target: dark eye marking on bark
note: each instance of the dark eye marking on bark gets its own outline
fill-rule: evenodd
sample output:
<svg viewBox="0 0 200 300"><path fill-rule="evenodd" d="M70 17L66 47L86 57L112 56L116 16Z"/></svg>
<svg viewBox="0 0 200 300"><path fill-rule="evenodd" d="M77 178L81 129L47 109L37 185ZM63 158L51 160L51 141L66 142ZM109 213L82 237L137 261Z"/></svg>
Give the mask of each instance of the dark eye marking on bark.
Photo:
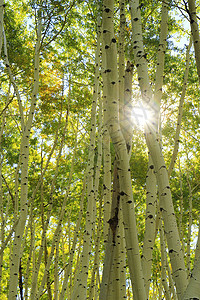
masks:
<svg viewBox="0 0 200 300"><path fill-rule="evenodd" d="M127 196L128 196L125 192L121 191L120 194L122 196L126 195Z"/></svg>
<svg viewBox="0 0 200 300"><path fill-rule="evenodd" d="M167 169L166 168L166 166L164 165L160 167L159 170L163 168Z"/></svg>
<svg viewBox="0 0 200 300"><path fill-rule="evenodd" d="M170 248L169 253L177 252L175 250L171 249Z"/></svg>
<svg viewBox="0 0 200 300"><path fill-rule="evenodd" d="M166 196L168 194L166 193L162 193L161 196Z"/></svg>

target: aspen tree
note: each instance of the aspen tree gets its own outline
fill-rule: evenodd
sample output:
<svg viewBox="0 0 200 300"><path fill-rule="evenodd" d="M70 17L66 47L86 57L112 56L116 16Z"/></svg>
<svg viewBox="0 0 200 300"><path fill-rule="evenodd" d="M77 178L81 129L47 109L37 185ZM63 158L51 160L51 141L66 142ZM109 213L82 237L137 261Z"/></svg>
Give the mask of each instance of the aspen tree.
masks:
<svg viewBox="0 0 200 300"><path fill-rule="evenodd" d="M149 294L149 289L151 278L151 274L152 258L154 242L155 242L156 221L157 195L157 191L155 171L154 165L150 153L149 158L147 175L146 180L146 208L145 229L142 258L142 263L145 282L146 293ZM157 115L154 121L154 127L156 132L158 132L158 139L160 139L159 127L160 119L160 109L162 94L163 79L164 65L166 46L168 27L168 9L167 2L162 2L161 19L159 39L159 44L157 57L156 78L155 83L154 100L155 106L156 104Z"/></svg>
<svg viewBox="0 0 200 300"><path fill-rule="evenodd" d="M51 185L50 196L49 200L46 220L44 220L43 209L43 201L41 198L41 209L42 215L41 213L42 223L42 232L41 243L38 256L36 265L32 275L32 276L31 297L34 298L36 293L37 285L37 281L40 267L42 260L42 256L45 250L46 238L46 234L49 224L52 210L53 206L53 192L55 187L55 183L57 178L59 165L65 138L67 128L68 124L68 114L66 114L66 118L65 125L63 132L63 134L60 147L59 148L59 152L57 156L55 172ZM45 170L46 172L47 162L44 171L42 170L41 171L41 176L40 180L39 180L35 190L39 187L40 183L41 185L41 189L42 187L44 172ZM71 176L69 176L68 186L69 184L70 186ZM72 170L73 168L73 158L71 168ZM55 140L57 140L57 131ZM76 144L75 142L75 147L74 152L76 149ZM70 174L73 172L70 169ZM61 116L60 114L60 120L58 121L61 121ZM32 195L32 200L34 199ZM66 199L66 194L65 197Z"/></svg>
<svg viewBox="0 0 200 300"><path fill-rule="evenodd" d="M125 232L126 246L129 268L131 276L132 285L134 297L137 299L146 299L146 296L144 288L144 284L141 265L138 242L136 224L132 191L130 172L129 161L125 140L124 139L120 128L118 116L119 111L118 94L117 57L116 40L114 36L113 17L114 1L109 1L105 0L103 3L103 51L105 51L106 69L105 68L106 81L103 83L107 85L107 99L105 99L105 113L107 116L107 124L112 141L115 149L117 162L117 166L119 174L120 190L120 198L122 202L123 219Z"/></svg>
<svg viewBox="0 0 200 300"><path fill-rule="evenodd" d="M179 138L180 134L182 117L183 113L183 107L186 91L188 78L189 70L189 63L190 59L189 55L192 44L192 40L190 37L190 42L187 48L186 55L186 64L184 76L183 85L182 91L179 103L178 114L176 130L175 137L175 142L173 151L170 163L168 170L168 175L170 179L170 177L171 173L175 164L178 152L179 144Z"/></svg>
<svg viewBox="0 0 200 300"><path fill-rule="evenodd" d="M124 80L123 94L122 113L122 118L120 123L122 130L123 135L126 143L127 151L129 157L129 161L130 161L132 146L132 140L133 130L130 124L126 126L127 122L129 123L131 119L132 103L132 85L133 69L133 65L128 61L125 69ZM122 203L120 200L119 207L119 213L118 211L119 216L118 231L116 235L118 239L117 249L118 253L118 258L119 280L119 299L123 299L126 298L126 257L125 238L125 234L123 224L123 218ZM123 1L122 2L121 17L122 29L122 33L124 32L125 22L124 17L125 13Z"/></svg>
<svg viewBox="0 0 200 300"><path fill-rule="evenodd" d="M152 260L153 248L155 240L156 222L156 217L157 199L156 178L154 172L155 172L151 156L149 156L148 171L147 170L146 181L146 206L145 225L145 229L143 245L142 254L142 266L144 275L145 285L147 295L148 295L151 278L151 272Z"/></svg>
<svg viewBox="0 0 200 300"><path fill-rule="evenodd" d="M197 17L195 0L188 0L188 8L186 4L186 9L188 13L189 16L191 29L195 54L196 63L197 71L199 82L200 84L200 42L199 29Z"/></svg>
<svg viewBox="0 0 200 300"><path fill-rule="evenodd" d="M107 222L110 224L113 220L113 226L111 231L111 227L109 227L108 236L108 238L106 242L106 247L104 261L104 265L101 284L100 291L99 299L107 299L108 297L108 293L112 291L108 289L110 288L112 289L113 278L110 273L113 273L113 263L115 248L115 244L117 225L117 220L118 216L117 215L118 211L119 187L119 182L117 179L118 174L117 176L116 161L114 165L113 184L112 203L110 219ZM105 98L105 93L104 96Z"/></svg>
<svg viewBox="0 0 200 300"><path fill-rule="evenodd" d="M114 247L113 250L113 258L110 259L111 264L110 269L110 278L108 284L109 286L107 298L110 299L122 299L126 297L126 255L124 239L123 216L122 212L122 208L120 199L119 178L118 176L114 176L115 183L114 184L114 188L112 204L112 211L110 217L110 221L114 218L118 218L118 223L116 229L115 236L113 235L112 242ZM119 120L126 143L127 147L127 151L130 155L131 151L131 147L132 129L129 124L131 108L130 109L130 104L132 100L131 94L132 86L132 66L129 61L127 64L126 71L125 73L125 51L124 46L125 26L126 22L125 15L125 2L122 0L119 1L120 15L119 47L119 92ZM110 252L107 248L106 256ZM105 264L104 268L109 268L109 264L107 267ZM105 87L104 92L107 91ZM118 172L115 169L114 172Z"/></svg>
<svg viewBox="0 0 200 300"><path fill-rule="evenodd" d="M58 269L59 261L59 243L57 243L56 246L55 252L56 250L55 257L54 276L54 298L52 299L57 300L58 300L59 292L59 267Z"/></svg>
<svg viewBox="0 0 200 300"><path fill-rule="evenodd" d="M100 299L108 298L123 299L126 294L126 282L125 284L126 276L126 257L124 239L124 229L122 225L123 221L123 217L120 198L119 178L117 164L115 159L114 165L112 205L110 217L109 222L113 220L117 221L116 227L114 231L110 230L106 247L102 280L100 292ZM132 129L129 129L130 125L128 124L130 120L130 104L132 100L132 65L128 61L124 76L119 75L119 82L123 93L120 93L121 100L118 102L121 103L121 109L119 109L121 122L122 131L125 138L127 150L130 159L132 133ZM107 90L104 85L104 98L107 99ZM121 69L122 74L124 74L122 67ZM120 65L124 65L123 60ZM105 76L104 81L105 83Z"/></svg>
<svg viewBox="0 0 200 300"><path fill-rule="evenodd" d="M167 278L167 266L168 262L167 262L165 254L166 252L166 247L164 237L164 231L161 223L160 226L160 239L161 257L161 274L162 284L164 288L166 300L170 300L171 299L170 294L169 285L168 287Z"/></svg>
<svg viewBox="0 0 200 300"><path fill-rule="evenodd" d="M104 145L104 188L104 237L105 249L104 264L102 278L101 282L99 299L107 299L108 295L108 291L110 279L110 275L112 271L112 266L114 250L113 235L110 226L109 221L115 213L115 208L117 205L116 201L112 201L117 199L117 197L113 197L115 193L117 196L118 191L116 177L117 173L116 172L116 164L114 164L113 179L112 194L111 198L111 164L110 141L110 137L107 125L107 116L105 113L106 107L105 103L105 99L107 99L107 85L103 85L104 113ZM106 74L105 72L106 68L105 57L105 53L102 48L102 74L103 82L107 81L106 80ZM105 141L107 141L107 144L105 144Z"/></svg>
<svg viewBox="0 0 200 300"><path fill-rule="evenodd" d="M84 244L81 256L80 265L80 270L75 283L74 288L72 299L73 300L78 298L82 299L86 299L87 295L87 285L89 262L89 258L91 250L92 244L92 235L94 231L95 222L95 216L96 206L95 199L94 172L95 168L94 164L95 152L96 123L96 109L98 96L99 86L99 75L100 53L100 37L98 33L97 38L97 46L95 58L96 60L95 66L96 65L95 71L94 86L92 106L91 115L91 122L90 143L88 159L87 188L87 198L88 196L87 205L86 222L84 236Z"/></svg>
<svg viewBox="0 0 200 300"><path fill-rule="evenodd" d="M200 299L200 283L199 285L200 279L200 271L199 273L200 265L200 257L199 257L196 262L193 269L189 282L188 286L187 287L183 297L182 296L182 300Z"/></svg>
<svg viewBox="0 0 200 300"><path fill-rule="evenodd" d="M70 250L68 259L68 263L64 263L66 264L65 267L64 278L62 283L62 287L61 291L59 295L59 300L65 299L65 295L67 290L67 285L69 277L71 273L74 256L75 251L77 243L79 228L80 230L81 220L83 215L83 211L84 199L86 191L86 180L87 174L85 173L83 181L83 188L81 196L80 207L79 214L77 220L76 226L74 231L74 235L71 249Z"/></svg>
<svg viewBox="0 0 200 300"><path fill-rule="evenodd" d="M98 132L98 137L97 142L98 140L97 153L97 159L95 176L94 181L94 195L96 204L98 200L99 188L100 169L102 164L102 116L102 100L100 92L99 95L99 111ZM93 268L90 285L89 294L89 299L93 299L94 298L95 286L95 279L98 267L99 267L99 258L100 236L101 228L100 224L101 224L102 204L102 196L99 197L101 197L99 211L99 216L97 226L96 238L95 245L95 251ZM94 214L96 215L96 213L94 210Z"/></svg>
<svg viewBox="0 0 200 300"><path fill-rule="evenodd" d="M146 124L145 133L146 141L154 164L160 195L160 208L163 217L170 258L173 271L173 278L176 284L178 298L180 299L187 285L187 280L184 260L175 216L172 199L166 167L162 152L153 126ZM133 32L134 56L138 74L138 78L142 96L143 103L152 109L156 120L158 111L154 102L152 102L152 92L149 80L146 57L144 51L142 33L141 18L139 1L130 0L130 4L132 25Z"/></svg>
<svg viewBox="0 0 200 300"><path fill-rule="evenodd" d="M97 276L97 272L99 268L100 258L99 260L100 249L100 245L101 229L102 208L102 198L101 196L100 202L98 223L97 225L97 229L95 245L95 253L93 267L91 279L88 296L88 299L93 300L96 295L95 291L95 287L98 286Z"/></svg>
<svg viewBox="0 0 200 300"><path fill-rule="evenodd" d="M41 281L41 283L37 293L36 296L33 296L37 299L40 299L41 296L44 288L45 280L46 282L47 277L51 264L54 254L54 250L58 242L58 245L60 240L61 227L63 220L64 216L66 213L66 206L69 195L72 177L72 175L74 171L74 167L75 157L77 146L77 132L76 135L74 150L71 165L69 177L65 195L60 211L59 217L56 229L53 236L51 249L48 258L46 266L43 277ZM50 216L47 220L47 223L48 225ZM60 148L62 149L62 142ZM63 140L64 142L64 138L63 136Z"/></svg>
<svg viewBox="0 0 200 300"><path fill-rule="evenodd" d="M0 3L0 56L1 54L3 42L3 21L4 13L4 9L5 3L4 5L4 0L1 0Z"/></svg>
<svg viewBox="0 0 200 300"><path fill-rule="evenodd" d="M180 164L180 157L179 160L179 177L180 193L180 214L178 218L178 223L179 233L182 244L182 250L184 254L184 243L185 245L183 238L183 182L182 178L183 176Z"/></svg>
<svg viewBox="0 0 200 300"><path fill-rule="evenodd" d="M191 248L191 242L192 224L193 219L192 214L192 191L190 182L188 176L188 172L186 172L187 180L188 187L189 191L188 199L189 203L188 219L187 234L187 248L186 257L187 273L188 277L190 276L191 268L191 252L190 254Z"/></svg>
<svg viewBox="0 0 200 300"><path fill-rule="evenodd" d="M35 243L34 245L35 240L34 238L35 234L33 222L33 211L31 206L30 213L30 241L29 252L28 257L27 264L24 277L24 296L25 300L29 299L28 298L28 287L29 289L28 282L30 274L30 268L31 260L32 258L33 268L34 268L34 255Z"/></svg>
<svg viewBox="0 0 200 300"><path fill-rule="evenodd" d="M107 243L109 226L108 221L110 217L111 207L111 162L110 143L110 138L107 127L105 126L104 125L103 136L103 173L104 171L103 180L103 191L104 195L103 196L104 202L103 209L104 215L103 230L103 234L105 243Z"/></svg>
<svg viewBox="0 0 200 300"><path fill-rule="evenodd" d="M199 256L200 256L200 230L198 230L198 237L196 246L195 255L194 265L195 265L197 261Z"/></svg>
<svg viewBox="0 0 200 300"><path fill-rule="evenodd" d="M35 49L34 82L32 94L32 100L27 121L24 128L22 125L23 133L21 144L21 187L20 210L20 217L19 222L16 229L15 234L13 245L13 251L11 261L10 279L9 286L9 300L15 299L17 295L18 272L21 255L21 244L23 236L28 210L27 200L28 190L28 170L29 148L29 141L33 118L35 108L39 85L39 59L40 51L41 29L41 20L39 16L38 20L37 39Z"/></svg>

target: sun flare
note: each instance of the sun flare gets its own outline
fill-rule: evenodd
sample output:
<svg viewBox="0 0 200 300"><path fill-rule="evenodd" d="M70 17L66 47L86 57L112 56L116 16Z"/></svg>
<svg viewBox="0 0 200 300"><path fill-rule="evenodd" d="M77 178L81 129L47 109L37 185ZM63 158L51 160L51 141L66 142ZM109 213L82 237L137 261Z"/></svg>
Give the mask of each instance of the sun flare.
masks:
<svg viewBox="0 0 200 300"><path fill-rule="evenodd" d="M135 124L141 128L142 128L149 123L152 122L153 118L153 112L151 108L146 106L140 102L139 102L134 106L133 105L132 114L133 123Z"/></svg>

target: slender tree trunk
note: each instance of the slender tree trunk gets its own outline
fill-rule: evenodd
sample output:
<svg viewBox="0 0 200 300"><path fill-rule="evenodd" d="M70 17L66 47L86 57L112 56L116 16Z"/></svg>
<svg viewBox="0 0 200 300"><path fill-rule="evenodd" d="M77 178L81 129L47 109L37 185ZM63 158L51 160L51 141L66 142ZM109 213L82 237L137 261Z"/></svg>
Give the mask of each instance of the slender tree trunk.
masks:
<svg viewBox="0 0 200 300"><path fill-rule="evenodd" d="M4 0L0 0L0 55L1 57L1 53L3 42L3 25L4 9Z"/></svg>
<svg viewBox="0 0 200 300"><path fill-rule="evenodd" d="M177 293L180 300L187 285L187 278L182 250L176 220L169 183L167 170L163 156L154 127L154 124L148 124L147 122L145 129L145 135L147 144L155 167L155 171L159 188L160 198L160 208L163 217L170 258L173 271L173 277L176 284ZM142 32L140 8L139 1L130 0L131 15L133 32L134 53L135 61L138 73L138 78L144 105L153 111L155 117L154 120L156 120L158 110L155 103L152 100L152 93L149 81L147 63L143 45Z"/></svg>
<svg viewBox="0 0 200 300"><path fill-rule="evenodd" d="M84 242L79 269L79 273L76 280L73 293L72 300L74 300L78 298L82 299L86 299L87 295L87 284L89 263L90 255L92 244L92 236L94 231L95 221L96 206L95 197L95 184L94 179L95 171L94 173L95 167L94 163L95 153L95 149L96 127L96 109L98 97L99 87L99 75L100 53L100 36L98 33L97 38L97 46L95 59L96 61L95 65L96 65L95 73L94 86L92 107L91 116L90 146L89 149L88 162L87 185L87 203L86 222L84 234Z"/></svg>
<svg viewBox="0 0 200 300"><path fill-rule="evenodd" d="M143 244L142 261L142 265L144 276L146 293L149 294L149 290L151 279L151 270L153 255L153 250L155 239L156 223L156 219L157 197L157 193L155 171L151 157L149 155L149 161L147 174L146 179L146 204L145 227L145 231Z"/></svg>
<svg viewBox="0 0 200 300"><path fill-rule="evenodd" d="M9 286L9 297L8 295L9 300L15 300L17 296L17 288L19 267L21 255L22 255L21 250L21 245L23 237L25 225L27 217L28 209L27 197L28 193L28 172L29 150L29 141L33 118L36 102L38 92L39 84L39 59L40 51L41 29L41 21L42 20L38 19L38 25L37 40L35 50L34 85L32 95L32 100L28 118L25 128L23 128L23 134L21 144L21 188L20 211L20 217L19 222L16 229L15 234L13 245L13 251L11 261L10 279Z"/></svg>
<svg viewBox="0 0 200 300"><path fill-rule="evenodd" d="M165 296L166 300L170 300L171 299L170 294L170 292L167 280L167 267L168 261L167 263L165 252L166 254L166 247L164 237L164 231L161 222L160 227L160 238L161 256L161 274L162 284L164 288L165 294Z"/></svg>
<svg viewBox="0 0 200 300"><path fill-rule="evenodd" d="M107 99L105 99L105 111L108 129L115 149L116 155L120 186L120 199L122 202L123 219L125 232L126 246L129 267L132 284L133 292L135 299L146 299L140 256L139 251L138 238L137 233L133 198L130 173L129 158L125 141L120 128L118 115L119 111L118 94L117 57L116 40L114 35L113 18L114 1L105 0L103 3L103 51L105 51L106 69L105 68L106 78L106 82L103 83L107 86ZM111 226L113 233L116 228L117 223L114 218L109 225Z"/></svg>
<svg viewBox="0 0 200 300"><path fill-rule="evenodd" d="M175 137L175 143L168 171L169 178L170 178L172 170L173 170L176 160L178 154L179 144L179 138L180 134L182 117L183 113L183 107L186 91L188 78L189 70L189 63L190 59L189 55L192 44L192 40L190 38L190 42L187 48L186 57L186 64L182 91L179 103L178 114L176 130Z"/></svg>
<svg viewBox="0 0 200 300"><path fill-rule="evenodd" d="M186 6L186 8L188 12L190 20L191 32L192 32L193 44L194 46L196 63L199 82L200 84L200 42L199 29L196 10L196 5L195 0L188 0L188 3L189 11Z"/></svg>

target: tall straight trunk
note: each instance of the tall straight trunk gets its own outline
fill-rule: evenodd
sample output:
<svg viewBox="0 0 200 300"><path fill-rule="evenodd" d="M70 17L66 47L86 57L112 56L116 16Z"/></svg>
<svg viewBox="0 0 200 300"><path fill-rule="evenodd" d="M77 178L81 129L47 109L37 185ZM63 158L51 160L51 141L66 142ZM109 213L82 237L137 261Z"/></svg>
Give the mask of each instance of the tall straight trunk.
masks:
<svg viewBox="0 0 200 300"><path fill-rule="evenodd" d="M66 119L65 124L64 131L59 149L58 156L57 154L55 173L51 184L50 195L48 203L48 207L47 214L45 222L44 223L43 210L43 200L42 202L41 200L42 221L43 225L42 227L43 231L42 232L41 243L37 259L37 262L33 271L32 274L31 296L33 298L35 298L36 291L37 285L37 280L41 263L42 259L42 256L44 252L46 240L46 234L49 224L52 210L53 206L53 193L58 173L60 160L61 158L62 150L64 145L65 137L68 125L68 114L66 114ZM41 184L41 191L42 189L43 179L48 163L48 159L46 165L44 169L45 170L41 169L41 175L40 179L32 196L32 200L34 199L33 195L35 195L35 192ZM70 174L69 178L68 185L69 186L71 178L71 174L72 172L70 169ZM56 132L55 142L57 140L57 136L58 132ZM72 159L72 164L71 168L73 168L73 161ZM75 144L75 151L76 149L76 142ZM60 115L60 121L61 119L61 115ZM66 199L66 194L65 197ZM41 199L42 200L42 196Z"/></svg>
<svg viewBox="0 0 200 300"><path fill-rule="evenodd" d="M84 235L84 241L79 268L79 273L76 280L72 297L72 300L74 300L78 298L82 299L86 299L87 295L87 285L89 262L92 244L92 236L94 231L95 221L96 206L95 197L95 184L94 179L95 171L94 173L95 167L94 161L95 157L95 150L96 128L96 110L98 97L99 85L99 76L100 54L100 34L98 31L97 36L97 47L95 57L95 67L96 65L95 71L94 86L92 106L91 115L91 121L90 142L88 160L87 186L87 204L86 221Z"/></svg>
<svg viewBox="0 0 200 300"><path fill-rule="evenodd" d="M196 64L198 76L199 82L200 85L200 42L199 29L197 16L196 9L196 5L195 0L188 0L188 4L189 10L186 8L188 12L190 21L191 30L192 34L193 42L195 53Z"/></svg>
<svg viewBox="0 0 200 300"><path fill-rule="evenodd" d="M175 143L171 159L170 164L168 170L168 174L169 178L170 178L172 170L173 170L176 160L178 154L179 144L179 139L181 128L181 124L183 112L183 107L186 91L188 78L189 70L189 63L190 59L189 55L192 44L192 41L190 37L190 41L189 44L187 48L186 55L186 64L185 71L184 75L183 86L179 103L178 114L176 130L175 137Z"/></svg>
<svg viewBox="0 0 200 300"><path fill-rule="evenodd" d="M146 207L145 230L143 248L142 259L142 263L145 282L145 286L147 295L149 294L149 289L151 278L151 270L153 254L153 248L155 240L156 224L157 195L157 185L154 165L150 153L149 154L148 170L146 180ZM162 2L161 19L159 39L159 44L157 58L156 76L155 85L154 97L155 109L157 113L155 117L154 124L155 131L157 132L158 138L160 140L159 126L160 118L160 110L162 94L163 79L164 65L168 27L168 9L167 2Z"/></svg>
<svg viewBox="0 0 200 300"><path fill-rule="evenodd" d="M68 263L66 263L65 267L64 278L62 284L62 288L59 296L59 300L61 300L65 299L65 295L67 291L69 277L71 273L73 263L74 255L77 243L78 236L81 223L81 221L83 214L83 209L84 201L86 190L86 173L83 180L83 187L81 197L79 214L77 219L76 226L74 231L74 235L72 245L69 254Z"/></svg>
<svg viewBox="0 0 200 300"><path fill-rule="evenodd" d="M119 176L120 190L120 201L122 201L123 220L125 232L126 248L130 273L132 284L133 292L135 299L146 299L146 295L144 287L144 283L141 264L139 249L135 215L134 203L131 182L129 158L125 141L120 127L119 120L118 86L117 57L117 53L116 40L114 34L113 18L114 4L114 0L103 0L103 51L105 51L105 79L104 84L107 85L107 97L105 100L105 110L107 125L115 150L117 166ZM110 223L110 227L113 233L115 232L118 220L114 219Z"/></svg>
<svg viewBox="0 0 200 300"><path fill-rule="evenodd" d="M192 190L188 175L188 173L186 173L187 181L189 192L188 199L189 205L188 218L187 235L187 247L186 258L187 272L189 278L191 271L191 241L192 227L192 223L193 219L192 212L193 207L192 202Z"/></svg>
<svg viewBox="0 0 200 300"><path fill-rule="evenodd" d="M166 253L166 247L164 237L164 232L162 222L160 225L160 239L161 257L161 274L162 284L164 288L165 294L165 296L166 300L170 300L171 299L170 294L170 292L167 280L167 267L168 263L165 255Z"/></svg>
<svg viewBox="0 0 200 300"><path fill-rule="evenodd" d="M149 294L149 290L151 279L151 269L153 257L153 249L155 240L156 222L157 197L157 189L156 182L155 171L152 160L150 155L149 154L149 158L148 169L146 179L146 206L145 225L145 229L143 245L142 258L142 265L145 283L145 287L147 295Z"/></svg>
<svg viewBox="0 0 200 300"><path fill-rule="evenodd" d="M154 164L160 196L160 208L163 217L170 258L173 272L173 278L176 284L178 298L181 299L187 285L187 275L185 267L184 259L181 247L180 239L178 230L176 220L168 178L168 174L162 152L154 126L155 125L148 122L145 127L145 135L147 144ZM153 123L158 119L157 114L158 110L156 104L153 100L151 87L149 81L148 71L146 57L144 51L142 34L141 17L139 1L130 0L130 4L133 35L134 53L135 61L138 73L138 78L144 105L148 107L154 114L154 119Z"/></svg>
<svg viewBox="0 0 200 300"><path fill-rule="evenodd" d="M100 94L99 97L99 111L98 132L98 136L97 157L97 161L95 173L94 186L94 195L95 201L97 204L99 193L99 187L100 171L102 164L102 99ZM99 217L97 227L97 231L96 235L97 235L95 243L95 247L94 264L92 273L90 286L89 293L89 299L93 299L94 298L95 284L95 278L97 271L99 263L99 255L100 239L101 225L100 227L101 222L102 204L102 196L101 196L99 212ZM96 213L94 210L94 214L96 215Z"/></svg>
<svg viewBox="0 0 200 300"><path fill-rule="evenodd" d="M1 57L1 53L3 42L3 25L4 9L4 0L0 0L0 55Z"/></svg>
<svg viewBox="0 0 200 300"><path fill-rule="evenodd" d="M54 250L56 247L56 245L60 243L61 227L64 217L66 213L66 206L68 199L70 191L71 184L72 178L74 171L75 158L77 146L77 131L76 133L76 137L72 159L69 177L65 195L60 212L58 222L57 221L57 226L53 235L51 250L46 263L46 267L45 268L43 277L41 281L40 286L36 295L34 293L34 298L32 295L32 298L36 299L40 299L41 296L43 292L45 282L46 282L50 268L54 254ZM46 233L47 225L49 222L50 217L48 217L46 223L46 227L44 231L44 236L45 238ZM60 157L63 144L64 143L61 143L59 157ZM62 141L64 142L64 134L63 137ZM45 239L44 238L44 243L45 243ZM34 292L36 292L35 289Z"/></svg>
<svg viewBox="0 0 200 300"><path fill-rule="evenodd" d="M31 101L31 106L29 112L28 119L25 128L23 128L23 134L21 144L21 187L20 210L20 215L19 222L16 229L15 234L13 245L13 250L11 260L11 264L9 286L9 297L8 295L9 300L14 300L17 296L17 292L18 276L20 260L22 254L21 251L21 245L23 237L25 227L26 219L27 221L28 207L27 199L28 193L28 172L29 150L29 141L32 124L36 103L39 85L39 61L40 51L41 29L41 21L39 17L38 22L37 40L35 48L34 78L34 82Z"/></svg>

